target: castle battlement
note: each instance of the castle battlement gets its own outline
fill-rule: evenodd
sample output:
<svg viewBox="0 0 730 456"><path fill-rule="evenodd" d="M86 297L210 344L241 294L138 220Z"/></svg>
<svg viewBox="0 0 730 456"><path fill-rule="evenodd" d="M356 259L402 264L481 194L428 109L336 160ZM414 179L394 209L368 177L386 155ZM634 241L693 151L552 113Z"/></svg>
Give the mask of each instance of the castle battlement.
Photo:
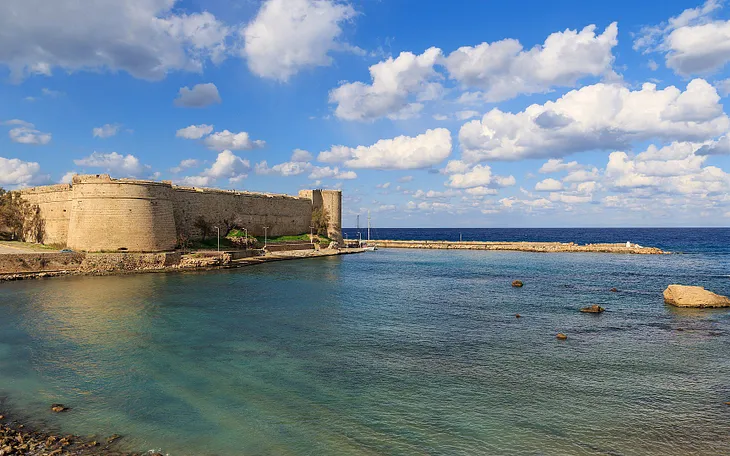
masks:
<svg viewBox="0 0 730 456"><path fill-rule="evenodd" d="M341 240L341 191L311 190L301 191L298 196L218 189L178 186L171 182L134 179L116 179L107 174L93 175L74 175L71 183L30 188L22 191L23 199L39 206L41 215L45 219L46 242L66 245L72 249L90 251L107 251L125 249L132 251L160 251L173 249L180 237L195 238L201 235L195 224L201 217L213 226L225 227L233 220L245 227L251 235L263 235L265 226L270 236L291 235L309 232L313 210L323 206L330 215L329 237Z"/></svg>

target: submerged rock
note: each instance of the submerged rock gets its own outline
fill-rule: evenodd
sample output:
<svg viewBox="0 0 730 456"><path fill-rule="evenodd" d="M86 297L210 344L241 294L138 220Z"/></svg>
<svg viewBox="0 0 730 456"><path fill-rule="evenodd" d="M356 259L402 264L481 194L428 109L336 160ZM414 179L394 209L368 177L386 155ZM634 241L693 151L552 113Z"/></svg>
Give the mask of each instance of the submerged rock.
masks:
<svg viewBox="0 0 730 456"><path fill-rule="evenodd" d="M121 438L121 436L117 434L114 434L111 436L106 440L108 444L110 444Z"/></svg>
<svg viewBox="0 0 730 456"><path fill-rule="evenodd" d="M602 307L596 304L586 307L580 309L580 312L585 313L601 313L605 311L606 310Z"/></svg>
<svg viewBox="0 0 730 456"><path fill-rule="evenodd" d="M69 408L64 406L63 404L52 404L51 407L51 411L55 413L65 412L69 410Z"/></svg>
<svg viewBox="0 0 730 456"><path fill-rule="evenodd" d="M512 287L514 287L518 288L523 286L523 282L519 280L514 280L512 283Z"/></svg>
<svg viewBox="0 0 730 456"><path fill-rule="evenodd" d="M568 338L566 334L562 333L558 333L556 336L557 339L560 340L566 340Z"/></svg>
<svg viewBox="0 0 730 456"><path fill-rule="evenodd" d="M707 308L705 307L730 307L730 298L716 294L699 286L688 286L673 284L667 287L663 294L665 303L679 307Z"/></svg>

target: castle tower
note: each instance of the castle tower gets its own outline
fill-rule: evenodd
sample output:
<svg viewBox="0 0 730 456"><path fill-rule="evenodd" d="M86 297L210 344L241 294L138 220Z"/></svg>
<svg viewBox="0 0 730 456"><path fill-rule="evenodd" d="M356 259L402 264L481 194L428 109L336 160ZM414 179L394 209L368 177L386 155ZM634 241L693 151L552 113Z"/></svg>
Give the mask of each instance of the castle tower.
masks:
<svg viewBox="0 0 730 456"><path fill-rule="evenodd" d="M77 250L96 251L116 251L120 249L131 251L161 251L173 249L176 243L173 207L170 197L171 185L157 182L110 179L109 175L78 175L73 177L67 247Z"/></svg>
<svg viewBox="0 0 730 456"><path fill-rule="evenodd" d="M315 190L303 190L299 192L299 197L307 198L312 201L312 209L314 210L323 208L328 215L329 220L328 229L328 237L338 242L342 242L342 235L341 231L342 223L342 192L339 190L325 190L317 189Z"/></svg>
<svg viewBox="0 0 730 456"><path fill-rule="evenodd" d="M329 216L328 237L341 243L342 241L342 192L339 190L321 190L323 206Z"/></svg>

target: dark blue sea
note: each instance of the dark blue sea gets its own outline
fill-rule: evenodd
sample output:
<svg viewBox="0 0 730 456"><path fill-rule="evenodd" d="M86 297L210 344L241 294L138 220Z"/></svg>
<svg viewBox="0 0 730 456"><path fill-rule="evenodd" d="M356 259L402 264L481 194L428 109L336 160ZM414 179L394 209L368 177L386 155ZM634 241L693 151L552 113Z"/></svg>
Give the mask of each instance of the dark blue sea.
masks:
<svg viewBox="0 0 730 456"><path fill-rule="evenodd" d="M379 238L474 240L633 242L685 254L668 255L385 249L353 255L268 263L245 268L200 272L64 278L0 283L0 410L32 426L102 439L114 433L122 435L119 449L133 451L159 450L173 456L270 455L464 455L654 455L730 455L730 360L730 309L680 309L663 304L662 292L669 283L699 285L730 296L729 229L380 229L372 231ZM598 315L580 313L579 308L597 303L608 310ZM68 413L51 414L49 404L62 403L72 408ZM524 281L522 289L510 286L515 278ZM557 332L567 333L567 341L556 340Z"/></svg>
<svg viewBox="0 0 730 456"><path fill-rule="evenodd" d="M575 242L580 244L597 243L624 243L628 241L645 246L659 247L663 250L685 253L730 254L730 228L372 228L371 239L406 240L426 240L465 241L503 241L554 242ZM367 229L345 228L342 235L356 240L359 232L364 240L367 236Z"/></svg>

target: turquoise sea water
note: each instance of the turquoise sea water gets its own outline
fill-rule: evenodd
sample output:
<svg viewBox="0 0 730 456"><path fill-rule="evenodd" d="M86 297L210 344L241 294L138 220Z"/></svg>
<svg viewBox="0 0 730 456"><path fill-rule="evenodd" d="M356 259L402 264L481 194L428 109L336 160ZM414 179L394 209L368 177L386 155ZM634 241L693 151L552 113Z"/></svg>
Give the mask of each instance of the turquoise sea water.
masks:
<svg viewBox="0 0 730 456"><path fill-rule="evenodd" d="M726 255L635 256L599 254L537 254L514 252L383 250L358 255L274 263L240 269L198 273L63 278L0 284L0 395L6 398L5 406L32 423L75 434L124 434L120 443L132 450L162 449L172 455L710 455L730 454L730 367L730 310L682 310L663 305L661 293L668 283L697 284L730 296L730 264ZM609 310L601 315L580 314L577 309L597 302ZM54 401L73 407L68 414L53 415L47 408ZM526 282L521 290L509 286L515 278ZM568 341L555 340L556 332L568 333Z"/></svg>

